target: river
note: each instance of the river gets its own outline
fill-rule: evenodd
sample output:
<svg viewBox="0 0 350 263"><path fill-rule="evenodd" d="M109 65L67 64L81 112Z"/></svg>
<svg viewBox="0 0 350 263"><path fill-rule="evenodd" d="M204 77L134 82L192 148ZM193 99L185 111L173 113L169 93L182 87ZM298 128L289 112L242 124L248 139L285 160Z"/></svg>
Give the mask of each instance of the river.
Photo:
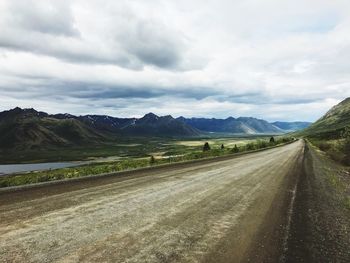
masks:
<svg viewBox="0 0 350 263"><path fill-rule="evenodd" d="M49 162L47 163L43 163L23 164L10 164L0 165L0 175L1 175L24 172L37 171L62 168L78 166L79 165L85 164L87 162Z"/></svg>

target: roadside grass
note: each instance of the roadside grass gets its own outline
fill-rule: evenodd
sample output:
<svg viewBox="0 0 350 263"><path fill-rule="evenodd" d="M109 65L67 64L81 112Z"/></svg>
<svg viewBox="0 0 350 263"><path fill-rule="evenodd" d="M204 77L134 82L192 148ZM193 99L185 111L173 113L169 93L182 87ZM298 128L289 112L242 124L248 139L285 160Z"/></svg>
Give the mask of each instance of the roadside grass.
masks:
<svg viewBox="0 0 350 263"><path fill-rule="evenodd" d="M203 145L195 147L175 148L171 151L168 151L166 155L160 157L146 156L135 158L129 158L111 162L99 163L93 163L86 165L75 167L25 173L1 176L0 179L0 187L7 187L24 185L29 184L74 178L117 172L166 164L200 159L214 157L229 155L271 147L293 141L295 139L291 137L276 137L275 142L270 142L269 139L258 139L236 147L224 147L224 149L220 148L222 141L212 145L211 150L207 151L202 150ZM160 152L162 148L161 147L157 149L151 148L156 152Z"/></svg>
<svg viewBox="0 0 350 263"><path fill-rule="evenodd" d="M350 126L347 126L342 129L338 131L333 131L333 133L323 134L322 136L318 135L309 136L307 137L310 142L324 152L335 161L344 165L350 166Z"/></svg>
<svg viewBox="0 0 350 263"><path fill-rule="evenodd" d="M311 144L315 146L320 150L324 152L333 160L340 163L344 160L345 154L343 149L344 141L343 139L329 139L329 140L314 138L310 137L312 138L308 138L308 140Z"/></svg>
<svg viewBox="0 0 350 263"><path fill-rule="evenodd" d="M343 205L349 210L350 210L350 197L348 196L346 197L345 197L343 201Z"/></svg>
<svg viewBox="0 0 350 263"><path fill-rule="evenodd" d="M329 182L333 187L334 188L338 190L344 190L345 188L345 187L340 179L336 174L332 173L330 173L327 178Z"/></svg>

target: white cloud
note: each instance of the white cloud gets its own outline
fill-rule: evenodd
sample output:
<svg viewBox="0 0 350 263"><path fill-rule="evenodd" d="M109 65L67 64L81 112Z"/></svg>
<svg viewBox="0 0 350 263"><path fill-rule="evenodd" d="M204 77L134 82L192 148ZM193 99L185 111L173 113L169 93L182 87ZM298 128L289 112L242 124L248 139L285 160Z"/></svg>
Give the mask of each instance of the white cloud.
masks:
<svg viewBox="0 0 350 263"><path fill-rule="evenodd" d="M104 1L103 5L98 0L48 1L5 0L0 3L0 109L18 106L33 107L51 112L94 113L107 113L127 116L140 115L152 111L162 114L223 117L245 115L254 116L271 120L314 120L320 116L333 104L350 95L350 5L348 1L305 0L289 1L270 0L264 1L257 0L163 1L158 0L142 1Z"/></svg>

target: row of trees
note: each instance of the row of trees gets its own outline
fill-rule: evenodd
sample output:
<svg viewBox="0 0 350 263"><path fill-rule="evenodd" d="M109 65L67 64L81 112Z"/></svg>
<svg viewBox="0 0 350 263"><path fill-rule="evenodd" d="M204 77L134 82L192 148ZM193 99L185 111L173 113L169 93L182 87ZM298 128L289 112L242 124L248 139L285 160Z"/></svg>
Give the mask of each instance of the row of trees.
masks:
<svg viewBox="0 0 350 263"><path fill-rule="evenodd" d="M231 151L235 153L242 151L253 150L264 148L282 143L286 143L294 139L295 138L286 137L275 139L275 138L271 136L269 140L258 140L255 142L251 142L239 147L235 144ZM211 148L208 142L205 142L204 146L203 147L203 152L206 152L211 150ZM225 149L224 145L222 144L220 148L223 150Z"/></svg>

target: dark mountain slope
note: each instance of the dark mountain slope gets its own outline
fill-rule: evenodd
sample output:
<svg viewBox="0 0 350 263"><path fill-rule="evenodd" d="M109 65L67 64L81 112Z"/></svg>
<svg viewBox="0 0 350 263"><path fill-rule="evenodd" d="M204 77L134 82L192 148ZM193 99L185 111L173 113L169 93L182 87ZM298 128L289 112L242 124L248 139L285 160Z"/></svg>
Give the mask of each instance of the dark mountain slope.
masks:
<svg viewBox="0 0 350 263"><path fill-rule="evenodd" d="M69 143L65 139L60 137L53 132L42 126L34 122L18 123L14 122L6 125L0 125L0 147L5 149L10 148L19 149L31 149L39 147L51 146L56 146L65 145Z"/></svg>
<svg viewBox="0 0 350 263"><path fill-rule="evenodd" d="M16 108L14 109L0 113L0 148L6 148L25 149L46 148L71 145L92 144L101 142L106 139L106 136L74 118L63 119L59 119L51 116L46 113L36 111L33 109L24 109Z"/></svg>
<svg viewBox="0 0 350 263"><path fill-rule="evenodd" d="M136 121L136 118L119 118L103 115L87 115L83 116L79 116L78 119L84 123L99 130L114 132L119 133L121 128L122 129L132 124Z"/></svg>
<svg viewBox="0 0 350 263"><path fill-rule="evenodd" d="M11 110L0 113L0 150L9 149L14 150L37 149L43 149L72 146L83 146L102 145L107 142L114 141L116 137L121 136L158 136L162 137L195 136L200 135L200 131L185 124L169 116L159 117L151 113L146 115L142 119L130 118L117 118L101 115L96 115L76 116L68 114L59 114L51 115L31 109L24 109L16 108Z"/></svg>
<svg viewBox="0 0 350 263"><path fill-rule="evenodd" d="M197 136L202 133L198 130L176 119L169 115L160 117L152 113L148 113L143 117L134 121L134 122L128 125L121 129L124 135L141 136Z"/></svg>

